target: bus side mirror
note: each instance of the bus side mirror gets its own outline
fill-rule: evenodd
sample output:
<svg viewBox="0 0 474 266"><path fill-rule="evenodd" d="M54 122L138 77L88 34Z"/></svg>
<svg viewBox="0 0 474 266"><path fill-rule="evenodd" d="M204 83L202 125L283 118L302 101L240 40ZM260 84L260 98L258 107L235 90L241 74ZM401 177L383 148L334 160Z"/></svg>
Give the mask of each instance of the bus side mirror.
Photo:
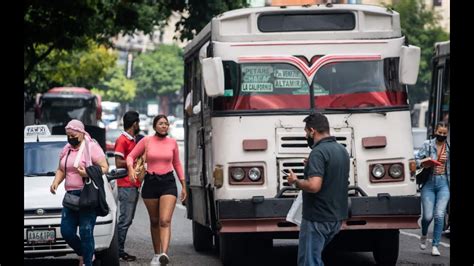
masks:
<svg viewBox="0 0 474 266"><path fill-rule="evenodd" d="M214 57L212 58L207 58L203 59L202 64L202 76L206 93L209 97L213 97L220 96L224 95L224 73L222 61L221 57Z"/></svg>
<svg viewBox="0 0 474 266"><path fill-rule="evenodd" d="M408 85L413 85L416 83L419 70L421 51L419 47L410 45L408 46L402 46L400 55L399 76L400 83Z"/></svg>

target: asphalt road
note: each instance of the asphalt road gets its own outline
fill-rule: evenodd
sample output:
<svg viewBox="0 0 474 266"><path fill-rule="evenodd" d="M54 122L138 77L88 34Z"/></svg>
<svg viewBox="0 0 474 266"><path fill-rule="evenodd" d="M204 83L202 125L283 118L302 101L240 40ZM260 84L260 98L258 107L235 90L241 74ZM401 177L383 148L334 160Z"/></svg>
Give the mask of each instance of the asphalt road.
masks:
<svg viewBox="0 0 474 266"><path fill-rule="evenodd" d="M199 253L194 250L192 243L192 231L191 221L186 218L185 207L178 203L173 215L172 226L172 238L169 253L171 261L169 265L184 266L214 266L221 265L217 251L205 253ZM443 235L439 249L442 255L438 257L430 256L431 245L425 250L419 250L419 241L420 229L416 230L400 230L400 251L397 265L450 265L450 240ZM148 213L140 197L133 223L129 230L126 245L126 252L139 258L134 262L121 262L120 266L131 265L149 265L150 261L153 256L153 251L149 226ZM274 240L274 248L266 254L259 254L246 260L246 265L283 265L287 266L296 265L297 256L297 240ZM349 253L338 252L326 255L325 260L326 265L331 266L347 265L362 266L376 265L371 253L367 252ZM26 259L24 265L77 265L76 255L69 255L64 257L40 259ZM427 237L432 238L432 224Z"/></svg>

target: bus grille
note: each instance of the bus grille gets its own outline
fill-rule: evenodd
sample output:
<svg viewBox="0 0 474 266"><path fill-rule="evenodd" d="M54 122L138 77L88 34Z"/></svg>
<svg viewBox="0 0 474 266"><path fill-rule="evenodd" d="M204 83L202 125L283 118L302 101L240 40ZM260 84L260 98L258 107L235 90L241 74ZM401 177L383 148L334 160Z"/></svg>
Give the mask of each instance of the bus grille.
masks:
<svg viewBox="0 0 474 266"><path fill-rule="evenodd" d="M279 154L309 154L310 150L307 144L307 142L303 128L277 128L277 150ZM336 141L342 145L346 148L349 154L351 154L351 128L341 128L337 130L331 128L331 135L336 137Z"/></svg>

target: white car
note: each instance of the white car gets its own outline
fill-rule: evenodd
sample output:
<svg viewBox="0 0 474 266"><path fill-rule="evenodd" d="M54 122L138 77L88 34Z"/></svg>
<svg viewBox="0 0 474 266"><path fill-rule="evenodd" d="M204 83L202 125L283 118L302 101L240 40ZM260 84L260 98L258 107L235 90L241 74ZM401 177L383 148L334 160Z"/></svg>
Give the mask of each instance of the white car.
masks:
<svg viewBox="0 0 474 266"><path fill-rule="evenodd" d="M151 120L147 115L143 114L139 114L139 124L141 131L142 131L146 134L144 135L148 134L151 122Z"/></svg>
<svg viewBox="0 0 474 266"><path fill-rule="evenodd" d="M55 195L50 192L50 186L54 178L58 163L60 152L67 142L67 135L50 135L48 128L44 125L25 127L24 148L24 257L35 257L58 256L75 253L62 237L60 230L62 206L62 202L65 192L64 181L60 184ZM110 211L108 215L104 217L98 216L94 230L95 248L96 259L100 260L103 265L119 265L117 222L117 189L114 181L108 182L107 177L103 174L106 198Z"/></svg>
<svg viewBox="0 0 474 266"><path fill-rule="evenodd" d="M185 140L184 139L184 133L183 120L179 119L180 120L176 120L172 125L170 129L170 136L174 138L179 141Z"/></svg>

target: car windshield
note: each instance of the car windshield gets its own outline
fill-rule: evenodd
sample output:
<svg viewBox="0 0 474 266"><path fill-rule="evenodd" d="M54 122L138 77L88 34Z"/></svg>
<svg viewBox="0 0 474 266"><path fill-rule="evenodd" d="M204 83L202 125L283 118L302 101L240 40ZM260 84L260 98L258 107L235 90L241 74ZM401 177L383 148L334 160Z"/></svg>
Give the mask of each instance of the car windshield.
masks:
<svg viewBox="0 0 474 266"><path fill-rule="evenodd" d="M45 175L54 176L58 166L59 159L59 155L61 151L67 142L60 141L58 142L30 142L24 143L24 175L29 177L34 176L40 176Z"/></svg>
<svg viewBox="0 0 474 266"><path fill-rule="evenodd" d="M407 98L406 91L398 80L398 58L387 58L382 60L335 62L324 65L318 69L310 85L300 69L290 64L284 63L247 63L239 64L229 61L224 62L225 84L224 96L216 97L213 102L213 111L232 111L249 110L253 111L266 110L306 110L310 108L310 89L314 95L314 105L316 109L363 109L369 107L379 108L407 106Z"/></svg>

